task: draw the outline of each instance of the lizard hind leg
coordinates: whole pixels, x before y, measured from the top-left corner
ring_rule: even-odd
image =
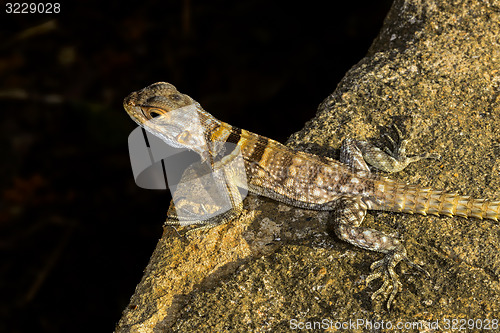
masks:
[[[388,134],[384,135],[390,144],[392,149],[385,147],[383,150],[366,141],[353,140],[352,144],[356,145],[366,162],[375,168],[389,173],[398,172],[406,168],[409,164],[420,160],[429,158],[434,159],[438,159],[441,157],[437,154],[426,153],[415,156],[406,156],[406,148],[407,144],[410,140],[410,138],[405,138],[399,128],[395,125],[393,127],[396,134],[396,139],[391,138]]]
[[[370,172],[370,169],[366,163],[364,159],[363,154],[357,144],[357,141],[349,138],[346,138],[342,143],[340,150],[340,162],[344,163],[354,169]]]
[[[390,310],[390,306],[401,287],[398,276],[394,270],[398,263],[405,259],[411,266],[427,273],[418,265],[410,261],[407,257],[406,250],[399,240],[375,229],[360,226],[366,215],[367,206],[363,201],[361,197],[344,197],[338,199],[335,203],[334,231],[339,238],[363,249],[380,252],[385,254],[384,258],[373,263],[371,266],[372,273],[366,279],[366,284],[378,278],[382,278],[383,284],[372,296],[372,300],[381,294],[386,298],[390,291],[386,309]]]

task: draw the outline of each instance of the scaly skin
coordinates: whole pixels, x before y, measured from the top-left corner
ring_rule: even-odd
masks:
[[[213,117],[189,96],[179,93],[173,85],[163,82],[158,82],[128,96],[124,101],[124,108],[136,122],[171,145],[190,149],[198,153],[204,161],[212,161],[218,153],[217,145],[211,146],[205,142],[230,142],[236,144],[243,158],[246,175],[246,184],[233,175],[228,166],[219,180],[229,189],[233,209],[219,216],[205,220],[179,221],[174,211],[169,211],[168,223],[189,224],[196,223],[208,227],[224,223],[238,216],[243,206],[236,187],[245,187],[249,191],[294,206],[310,209],[332,211],[331,223],[338,237],[360,248],[384,253],[386,257],[370,265],[373,273],[368,276],[367,283],[381,277],[385,283],[372,296],[372,300],[380,294],[388,298],[387,306],[388,310],[401,286],[394,268],[401,261],[406,261],[412,266],[426,273],[421,267],[411,262],[407,257],[406,250],[399,240],[381,232],[361,225],[368,210],[380,210],[409,213],[485,218],[497,221],[500,215],[500,202],[462,196],[394,181],[371,173],[367,163],[380,170],[393,173],[404,169],[408,164],[424,158],[436,158],[429,154],[413,157],[406,157],[405,147],[408,140],[401,140],[401,132],[395,127],[399,137],[398,143],[392,140],[394,151],[383,151],[366,142],[347,139],[342,143],[340,161],[293,150],[271,139],[234,127]],[[197,130],[193,130],[193,120],[189,118],[173,117],[171,111],[193,106],[201,125]],[[188,200],[178,209],[194,211],[197,203]],[[160,115],[159,125],[151,125],[150,120]],[[214,169],[227,165],[211,162]]]

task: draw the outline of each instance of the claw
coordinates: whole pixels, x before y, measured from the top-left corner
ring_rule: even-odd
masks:
[[[410,266],[425,274],[428,278],[431,275],[423,268],[419,265],[414,263],[407,258],[406,253],[404,249],[386,255],[383,259],[374,262],[370,267],[373,272],[366,278],[366,286],[372,281],[379,278],[383,279],[383,285],[371,295],[372,301],[380,295],[387,299],[387,310],[390,311],[390,307],[394,300],[396,295],[402,289],[402,285],[397,275],[394,270],[395,266],[402,260],[406,261]],[[386,297],[389,293],[389,298]]]
[[[382,135],[384,136],[383,137],[391,144],[392,148],[392,150],[395,150],[397,147],[396,141],[389,135],[386,133]],[[390,150],[387,146],[386,148]],[[392,151],[391,152],[392,154]]]
[[[405,258],[405,260],[409,266],[410,265],[413,268],[419,271],[420,272],[425,274],[427,278],[429,278],[431,277],[429,273],[421,266],[413,262],[407,258]]]
[[[386,137],[390,142],[392,146],[392,153],[391,155],[395,158],[400,161],[402,161],[406,159],[406,148],[407,144],[409,141],[409,139],[405,139],[403,134],[399,127],[395,124],[391,124],[395,132],[397,137],[396,140],[391,137],[387,134]]]
[[[419,156],[418,155],[419,159],[434,159],[439,160],[441,159],[441,155],[436,153],[425,153]]]
[[[396,139],[386,133],[382,135],[390,144],[391,148],[387,147],[383,149],[387,154],[399,161],[404,161],[406,158],[406,146],[409,140],[404,138],[402,132],[396,124],[392,124],[393,129],[396,133]]]
[[[371,268],[374,272],[369,275],[366,280],[366,285],[370,282],[375,279],[382,278],[383,282],[382,286],[372,294],[371,299],[373,300],[382,294],[385,299],[390,291],[390,294],[387,303],[387,310],[390,311],[390,307],[397,293],[402,289],[402,285],[398,278],[397,274],[395,273],[393,268],[397,263],[394,262],[394,255],[387,255],[384,259],[374,262],[371,266]]]
[[[394,158],[397,158],[394,155],[394,151],[393,151],[388,147],[383,147],[383,151],[390,156]]]
[[[404,136],[403,136],[402,132],[399,128],[394,122],[392,125],[392,126],[396,132],[398,136],[398,141],[401,141]]]

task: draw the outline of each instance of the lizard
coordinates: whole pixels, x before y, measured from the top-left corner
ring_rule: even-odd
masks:
[[[136,123],[174,147],[184,147],[200,155],[202,161],[208,161],[215,168],[229,164],[228,159],[240,153],[243,159],[246,183],[230,172],[221,172],[222,183],[228,187],[232,208],[220,215],[203,220],[182,221],[169,209],[167,224],[187,225],[195,223],[207,228],[225,223],[239,216],[243,209],[242,199],[236,187],[245,187],[250,192],[290,205],[307,209],[332,211],[328,223],[338,238],[360,248],[383,253],[384,257],[370,265],[371,272],[366,279],[366,285],[376,279],[382,279],[383,285],[371,295],[372,301],[379,295],[387,298],[387,311],[402,287],[394,267],[403,261],[429,276],[423,268],[409,259],[404,245],[396,238],[377,230],[361,226],[368,210],[378,210],[408,213],[469,217],[498,221],[500,214],[500,200],[479,199],[392,180],[372,172],[368,164],[375,168],[389,173],[401,171],[411,163],[427,158],[436,158],[436,155],[427,153],[410,157],[406,155],[406,145],[409,139],[402,139],[402,132],[395,126],[399,139],[396,144],[393,139],[394,151],[380,149],[365,141],[346,139],[342,142],[339,160],[295,150],[269,138],[232,126],[215,118],[190,96],[180,93],[171,83],[157,82],[126,97],[123,103],[125,110]],[[173,111],[182,110],[186,107],[193,107],[202,127],[195,131],[190,117],[172,117]],[[235,148],[224,161],[214,162],[221,149],[215,145],[209,146],[206,142],[233,143]]]

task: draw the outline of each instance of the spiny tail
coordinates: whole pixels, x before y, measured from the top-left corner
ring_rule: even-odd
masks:
[[[419,186],[388,182],[381,182],[376,185],[379,201],[375,205],[377,209],[409,213],[416,213],[424,215],[430,214],[435,215],[470,217],[481,219],[489,219],[497,221],[500,217],[500,201],[493,201],[485,199],[475,199],[468,196],[462,196],[454,193],[450,193],[419,187]]]

